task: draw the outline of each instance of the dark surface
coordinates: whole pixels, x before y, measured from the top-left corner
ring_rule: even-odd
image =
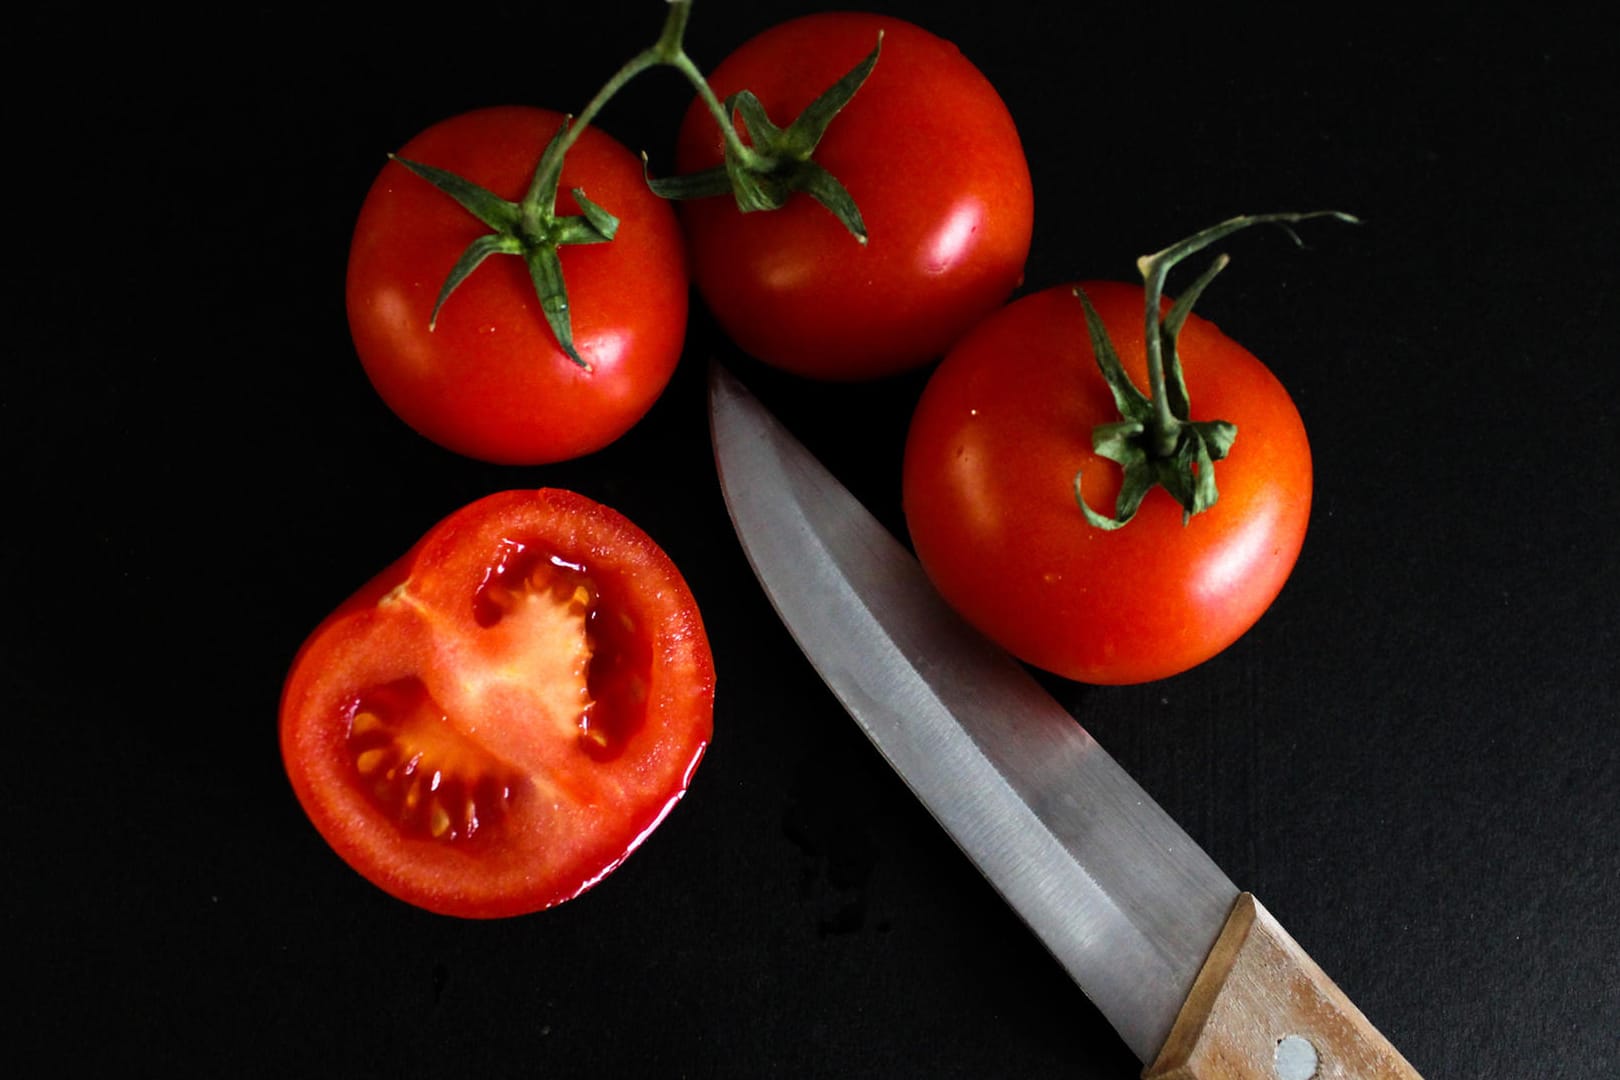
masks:
[[[11,40],[48,72],[12,99],[11,173],[36,170],[12,205],[10,344],[0,414],[12,511],[5,536],[7,779],[12,1052],[41,1048],[69,1074],[93,1067],[199,1075],[1132,1077],[1140,1067],[864,741],[772,616],[733,538],[712,471],[703,398],[706,357],[729,359],[881,517],[898,527],[898,449],[922,375],[867,387],[801,386],[736,358],[698,310],[682,370],[651,415],[619,443],[586,460],[535,469],[486,466],[440,451],[399,424],[370,390],[349,345],[340,293],[349,227],[383,156],[425,125],[467,107],[516,101],[578,110],[612,69],[657,33],[662,3],[551,5],[531,50],[508,12],[334,22],[329,10],[252,6],[227,29],[171,17],[24,15]],[[1617,117],[1612,36],[1552,16],[1349,22],[1305,31],[1225,14],[883,4],[958,42],[1001,90],[1025,137],[1038,199],[1028,286],[1134,274],[1133,258],[1234,213],[1338,206],[1366,218],[1359,230],[1318,222],[1303,253],[1272,233],[1233,239],[1234,263],[1199,307],[1271,365],[1294,394],[1314,441],[1317,498],[1302,561],[1273,610],[1238,644],[1201,668],[1157,685],[1105,690],[1052,681],[1051,688],[1243,887],[1251,889],[1427,1077],[1620,1076],[1620,702],[1616,695],[1617,560]],[[588,896],[537,916],[484,924],[432,917],[388,898],[338,862],[308,824],[283,777],[274,734],[278,689],[293,652],[317,619],[451,509],[494,489],[567,486],[618,507],[667,547],[704,605],[719,673],[715,741],[688,797],[641,851]],[[666,71],[636,82],[600,121],[630,147],[666,155],[688,89]],[[701,0],[687,42],[708,67],[772,18],[813,9]]]

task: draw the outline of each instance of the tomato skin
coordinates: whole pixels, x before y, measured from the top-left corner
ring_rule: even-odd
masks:
[[[1229,456],[1215,466],[1219,501],[1184,524],[1180,506],[1161,488],[1150,492],[1133,520],[1111,532],[1087,524],[1074,500],[1072,480],[1079,471],[1089,506],[1112,516],[1122,470],[1091,452],[1091,428],[1119,416],[1091,352],[1083,310],[1070,284],[1022,297],[985,321],[955,347],[929,379],[908,430],[903,469],[903,509],[918,558],[941,593],[966,619],[1023,661],[1064,677],[1095,684],[1130,684],[1165,678],[1204,662],[1240,637],[1273,602],[1298,559],[1307,527],[1312,491],[1311,457],[1303,423],[1285,388],[1256,358],[1195,313],[1182,330],[1179,348],[1194,419],[1226,419],[1238,428]],[[1105,323],[1127,373],[1146,392],[1143,288],[1119,283],[1080,283]]]
[[[332,849],[366,879],[401,900],[438,913],[469,918],[509,917],[550,907],[585,892],[626,859],[682,797],[712,735],[713,663],[700,614],[688,586],[663,550],[621,514],[572,492],[546,489],[492,494],[456,511],[319,624],[298,652],[286,680],[279,714],[283,764],[302,807]],[[451,822],[464,821],[460,806],[477,804],[479,829],[448,838],[433,835],[427,799],[444,791]],[[593,596],[588,613],[567,605],[583,581]],[[397,776],[365,759],[384,755]],[[418,776],[423,782],[409,799],[402,794]]]
[[[446,300],[432,329],[428,325],[442,285],[468,245],[490,230],[448,196],[395,161],[384,166],[364,200],[353,232],[345,298],[353,341],[368,377],[387,405],[416,432],[457,453],[499,464],[544,464],[597,451],[624,433],[650,409],[674,371],[684,343],[689,291],[683,240],[672,208],[648,190],[639,159],[599,129],[587,127],[565,157],[556,209],[560,216],[579,213],[570,191],[576,187],[622,220],[612,243],[564,246],[560,252],[577,349],[592,368],[586,372],[561,350],[542,313],[525,261],[509,254],[489,256]],[[494,107],[453,116],[422,131],[401,149],[398,156],[451,171],[511,201],[522,199],[542,151],[564,120],[560,113],[528,107]]]
[[[828,210],[801,192],[778,210],[740,213],[729,194],[680,204],[697,289],[727,334],[746,354],[800,375],[829,380],[859,380],[897,373],[936,359],[972,324],[1004,301],[1021,280],[1032,233],[1033,201],[1028,167],[1014,122],[991,84],[952,44],[900,19],[855,13],[812,14],[777,25],[743,44],[714,70],[709,81],[721,100],[744,87],[756,93],[774,123],[784,126],[872,50],[882,30],[882,52],[870,77],[830,125],[813,158],[843,183],[862,213],[870,238],[863,247]],[[720,129],[699,101],[685,116],[677,144],[677,172],[690,173],[722,163]]]

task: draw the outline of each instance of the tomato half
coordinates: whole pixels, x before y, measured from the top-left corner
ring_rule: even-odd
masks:
[[[430,326],[441,288],[469,244],[491,230],[448,195],[395,161],[384,166],[364,200],[353,235],[347,274],[347,311],[354,344],[371,383],[392,410],[420,434],[457,453],[501,464],[539,464],[572,458],[600,449],[624,433],[646,413],[668,383],[683,348],[689,291],[683,240],[672,208],[648,190],[640,159],[595,127],[585,129],[564,159],[557,214],[581,213],[570,192],[576,188],[621,220],[615,239],[606,243],[565,245],[559,251],[577,351],[590,367],[582,368],[557,345],[523,258],[492,254],[454,290]],[[452,172],[510,201],[522,200],[544,148],[565,120],[560,113],[525,107],[498,107],[464,113],[435,124],[406,143],[397,156]]]
[[[360,874],[396,897],[435,912],[466,917],[508,916],[543,909],[579,895],[621,864],[683,796],[711,736],[714,673],[705,631],[694,598],[672,561],[649,537],[620,514],[575,493],[542,490],[501,492],[476,501],[436,524],[408,553],[323,620],[298,653],[285,683],[279,723],[283,758],[296,795],[321,835]]]
[[[774,124],[785,127],[825,90],[870,53],[882,32],[881,54],[870,76],[830,124],[813,158],[842,183],[859,207],[870,237],[864,246],[823,206],[799,192],[780,209],[742,214],[729,194],[679,204],[697,288],[727,335],[747,354],[784,369],[815,378],[853,380],[896,373],[936,359],[969,327],[1005,300],[1021,279],[1032,232],[1033,204],[1029,171],[1015,124],[994,88],[954,45],[908,22],[873,14],[833,13],[804,16],[778,25],[747,41],[715,68],[708,81],[721,99],[745,88],[756,94]],[[677,171],[687,175],[722,163],[719,127],[701,103],[693,103],[678,134]]]
[[[906,520],[919,559],[942,594],[965,618],[1020,659],[1067,678],[1098,684],[1136,683],[1172,676],[1212,657],[1248,630],[1276,598],[1300,555],[1311,505],[1312,465],[1304,424],[1286,390],[1262,363],[1209,322],[1193,314],[1181,331],[1179,348],[1193,419],[1223,419],[1237,425],[1236,441],[1216,469],[1219,501],[1183,523],[1183,508],[1162,488],[1150,491],[1132,521],[1111,532],[1089,525],[1075,501],[1074,478],[1079,472],[1087,505],[1110,514],[1120,489],[1120,466],[1093,453],[1090,429],[1120,416],[1093,355],[1082,305],[1069,284],[1023,297],[989,318],[956,346],[931,376],[917,404],[904,451],[903,496]],[[1128,375],[1146,393],[1144,290],[1140,286],[1090,281],[1080,285],[1099,313]]]

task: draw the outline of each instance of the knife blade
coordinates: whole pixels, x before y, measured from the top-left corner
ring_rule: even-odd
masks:
[[[933,589],[917,561],[733,375],[716,362],[710,370],[710,423],[720,487],[745,555],[782,622],[833,693],[920,801],[1087,995],[1153,1076],[1418,1076],[1257,902],[1234,883],[1023,666],[960,619]]]

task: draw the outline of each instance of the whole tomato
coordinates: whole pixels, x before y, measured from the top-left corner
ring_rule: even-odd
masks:
[[[1306,531],[1312,496],[1312,462],[1304,424],[1285,388],[1260,361],[1206,320],[1191,314],[1179,334],[1179,354],[1193,419],[1228,420],[1237,434],[1217,468],[1219,495],[1213,505],[1192,515],[1162,488],[1149,490],[1131,520],[1116,528],[1097,528],[1076,501],[1101,509],[1114,507],[1121,488],[1121,467],[1093,450],[1092,429],[1120,419],[1115,397],[1095,360],[1082,301],[1071,284],[1022,297],[984,321],[955,347],[932,375],[919,400],[908,434],[903,465],[904,512],[917,555],[940,592],[965,618],[1020,659],[1061,676],[1097,684],[1127,684],[1164,678],[1201,663],[1236,641],[1273,602],[1297,561]],[[1110,282],[1081,283],[1133,384],[1148,387],[1144,287]]]
[[[347,276],[347,310],[353,340],[367,375],[389,408],[420,434],[457,453],[500,464],[539,464],[569,459],[600,449],[627,431],[647,412],[669,381],[684,345],[689,289],[682,237],[672,208],[647,188],[640,159],[597,128],[587,127],[565,155],[555,213],[579,216],[574,188],[620,220],[611,242],[563,245],[558,252],[579,363],[564,351],[548,323],[524,258],[492,253],[434,311],[442,287],[468,247],[491,230],[444,192],[396,161],[385,165],[365,198],[353,234]],[[406,143],[398,157],[447,171],[514,203],[523,198],[543,152],[566,118],[560,113],[528,107],[496,107],[467,112],[433,125]]]
[[[900,19],[857,13],[807,15],[778,25],[742,44],[711,73],[709,82],[720,100],[746,89],[754,94],[775,126],[785,127],[882,42],[875,68],[822,134],[812,159],[846,188],[867,228],[863,245],[842,222],[808,194],[796,192],[780,209],[740,213],[733,198],[723,195],[680,203],[696,286],[724,331],[746,354],[794,373],[831,380],[865,379],[896,373],[938,358],[965,330],[1005,300],[1021,279],[1032,233],[1033,203],[1029,171],[1015,124],[994,88],[955,45]],[[712,168],[724,160],[720,127],[701,102],[694,102],[680,129],[675,164],[682,175]]]
[[[280,715],[280,747],[293,790],[322,837],[357,872],[395,897],[438,913],[474,918],[516,915],[562,903],[596,884],[638,847],[682,797],[711,737],[714,670],[704,626],[691,591],[667,555],[646,534],[614,510],[569,491],[543,490],[491,494],[453,513],[318,625],[295,657],[284,686]]]

